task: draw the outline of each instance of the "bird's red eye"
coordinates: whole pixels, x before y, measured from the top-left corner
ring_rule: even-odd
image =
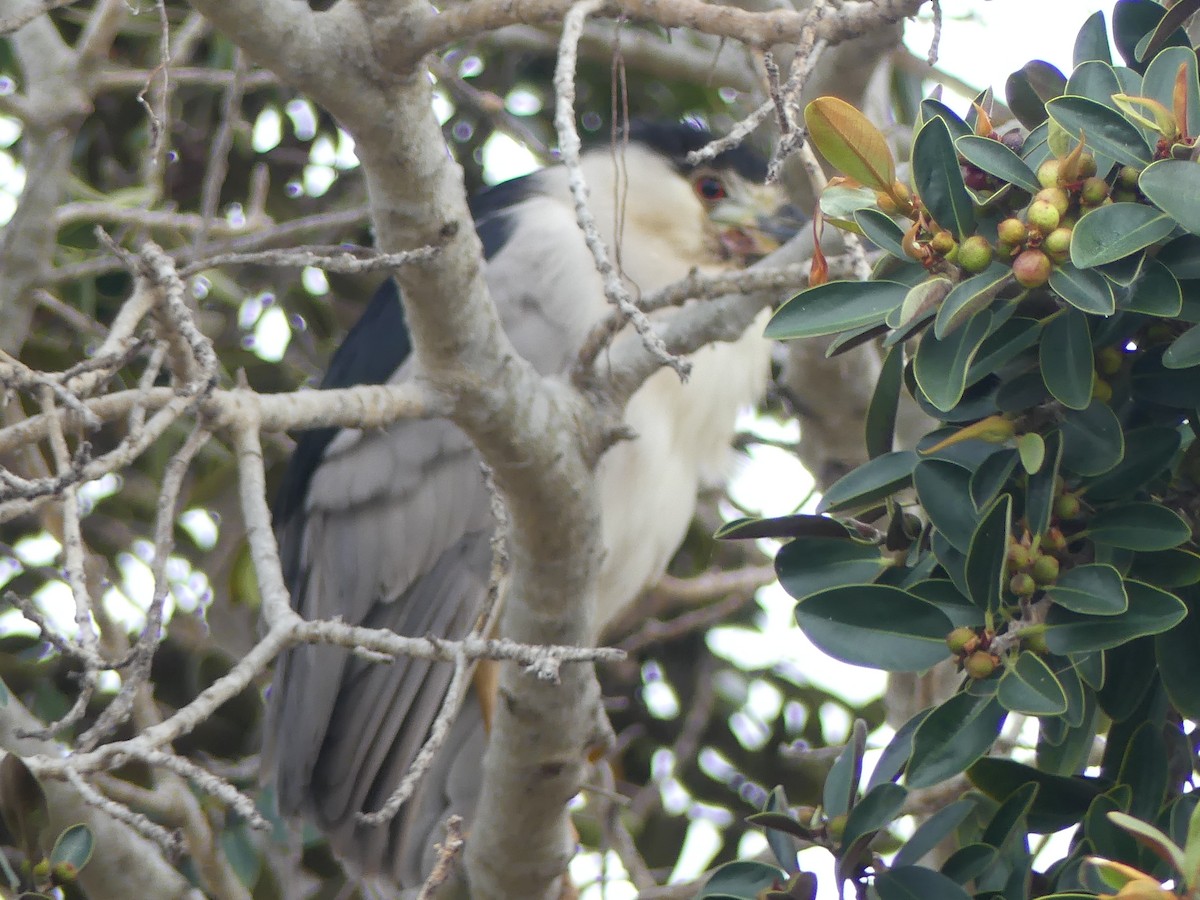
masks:
[[[726,196],[726,191],[724,185],[718,178],[711,176],[702,176],[695,181],[695,188],[698,196],[707,201],[716,201],[722,199]]]

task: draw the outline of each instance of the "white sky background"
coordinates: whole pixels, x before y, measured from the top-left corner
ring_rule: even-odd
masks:
[[[1041,58],[1069,73],[1074,36],[1087,15],[1101,9],[1110,17],[1112,2],[1101,4],[1079,0],[942,0],[944,18],[938,65],[980,89],[990,85],[1001,98],[1006,76],[1032,58]],[[718,629],[710,641],[715,651],[756,666],[790,662],[801,668],[813,683],[858,704],[881,693],[883,675],[831,661],[812,648],[794,626],[792,601],[777,587],[763,591],[764,636],[733,629]],[[791,512],[808,492],[812,482],[793,459],[779,450],[760,449],[735,482],[736,499],[771,516]],[[247,297],[239,315],[249,338],[264,359],[281,359],[291,333],[286,314],[268,297]],[[328,142],[314,148],[313,160],[296,190],[319,197],[340,171],[357,165],[348,137],[335,148]],[[0,117],[0,224],[10,218],[24,175],[5,149],[18,137],[13,123]],[[299,99],[287,107],[286,118],[273,114],[256,122],[254,145],[261,151],[277,143],[281,126],[303,131],[312,126],[312,108]],[[676,877],[689,878],[706,868],[717,841],[714,826],[704,819],[692,826]],[[507,140],[486,148],[489,182],[528,171],[532,157]],[[125,594],[149,596],[147,544],[122,557]],[[181,607],[204,602],[208,590],[203,574],[176,567],[173,579]],[[822,884],[819,900],[836,899],[830,856],[822,851],[807,851],[801,865],[819,874]],[[911,48],[924,57],[934,33],[928,18],[909,25],[905,38]],[[584,891],[584,900],[625,900],[635,895],[631,885],[617,880],[602,893],[596,885]],[[215,526],[201,511],[193,511],[188,525],[201,545],[212,540]],[[51,564],[59,548],[52,543],[29,544],[26,564]],[[578,859],[572,870],[582,884],[598,875],[598,856]],[[847,733],[850,724],[838,710],[822,714],[831,738]],[[312,295],[324,294],[329,288],[319,270],[306,270],[302,279]],[[776,715],[779,697],[764,696],[758,705],[764,718]],[[0,586],[12,575],[11,561],[0,560]],[[96,503],[120,485],[114,483],[96,486]],[[755,834],[742,849],[756,853],[765,843]],[[48,585],[43,600],[50,601],[67,593]],[[794,439],[796,434],[786,430],[771,437]],[[871,744],[882,744],[887,735],[875,735]],[[137,610],[125,603],[135,621]],[[948,98],[954,108],[965,106]]]

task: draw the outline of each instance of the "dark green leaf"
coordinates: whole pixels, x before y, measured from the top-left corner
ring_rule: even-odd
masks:
[[[881,553],[879,548],[848,539],[822,538],[799,538],[783,546],[776,557],[775,567],[780,583],[791,596],[799,600],[830,587],[872,582],[889,562]]]
[[[1006,666],[997,688],[996,699],[1007,709],[1013,712],[1037,716],[1053,716],[1063,714],[1067,708],[1067,698],[1062,686],[1046,664],[1037,654],[1031,651],[1022,651],[1013,664]]]
[[[68,863],[76,871],[83,869],[91,859],[96,841],[91,830],[85,823],[71,825],[59,834],[51,851],[49,860],[52,868]]]
[[[797,623],[813,643],[829,655],[848,663],[888,671],[921,671],[948,657],[945,640],[952,627],[948,618],[936,607],[900,589],[884,585],[861,585],[830,589],[810,596],[796,605]]]
[[[981,511],[979,523],[971,537],[967,556],[965,573],[971,599],[980,608],[992,611],[998,609],[1004,586],[1012,513],[1012,496],[1003,493],[986,509]]]
[[[1177,370],[1162,367],[1162,349],[1153,347],[1138,354],[1132,367],[1130,383],[1132,393],[1135,399],[1164,406],[1173,406],[1181,409],[1194,410],[1200,393],[1200,367]]]
[[[1139,188],[1149,200],[1191,234],[1200,234],[1200,165],[1192,161],[1165,159],[1156,162],[1144,169],[1139,178]]]
[[[1151,425],[1126,432],[1125,454],[1118,465],[1086,485],[1086,497],[1093,503],[1126,498],[1142,488],[1166,468],[1180,447],[1181,437],[1178,429],[1166,426]]]
[[[851,529],[837,520],[826,516],[798,514],[764,519],[742,518],[726,523],[714,533],[714,538],[727,540],[746,539],[810,537],[845,538],[852,536]]]
[[[899,815],[908,793],[906,789],[892,782],[885,782],[870,790],[854,807],[848,815],[842,840],[842,846],[848,847],[858,838],[885,828]]]
[[[913,482],[922,506],[933,524],[955,548],[966,554],[978,519],[976,511],[969,498],[971,472],[958,464],[938,459],[922,459],[913,471]]]
[[[952,581],[940,579],[921,580],[906,586],[910,593],[933,604],[944,612],[956,628],[961,626],[978,627],[984,624],[983,611],[973,605],[967,597],[961,593]]]
[[[910,788],[928,787],[941,782],[963,771],[987,752],[995,741],[1007,713],[993,697],[975,697],[967,693],[959,693],[933,710],[918,727],[913,738],[913,748],[907,771],[907,783]]]
[[[1161,588],[1173,588],[1186,587],[1200,582],[1200,555],[1190,551],[1178,548],[1166,551],[1136,554],[1132,565],[1128,574],[1131,578],[1149,583]]]
[[[760,892],[784,881],[785,877],[779,869],[762,863],[751,861],[734,861],[723,865],[715,870],[699,894],[697,900],[756,900]]]
[[[1200,365],[1200,325],[1194,325],[1177,338],[1165,352],[1162,357],[1163,366],[1169,369],[1182,369]]]
[[[1063,444],[1063,469],[1082,475],[1097,475],[1110,471],[1121,462],[1125,451],[1124,436],[1120,423],[1111,407],[1099,400],[1093,400],[1084,410],[1070,410],[1065,416],[1062,426]]]
[[[1114,295],[1110,282],[1094,269],[1079,269],[1067,262],[1052,269],[1049,284],[1050,288],[1067,302],[1082,312],[1103,315],[1111,315],[1116,307]]]
[[[862,770],[862,763],[866,737],[865,723],[857,719],[847,743],[836,759],[826,779],[823,789],[822,802],[826,815],[831,818],[843,815],[849,812],[858,793]]]
[[[1045,325],[1040,346],[1040,367],[1044,383],[1052,395],[1061,403],[1071,409],[1085,409],[1090,403],[1093,380],[1093,351],[1086,316],[1076,309],[1066,309],[1054,317]]]
[[[1176,276],[1163,264],[1161,254],[1159,259],[1146,259],[1140,277],[1120,307],[1130,311],[1171,318],[1179,315],[1182,309],[1182,291]],[[1180,240],[1193,239],[1193,235],[1170,242],[1169,247],[1178,244]]]
[[[1087,18],[1077,35],[1073,51],[1073,63],[1077,68],[1088,61],[1097,60],[1106,64],[1111,64],[1111,57],[1108,41],[1107,29],[1103,12],[1097,11]]]
[[[1175,220],[1170,216],[1144,204],[1129,202],[1118,202],[1092,210],[1082,216],[1073,229],[1071,247],[1071,261],[1077,267],[1083,269],[1118,260],[1165,239],[1175,227]]]
[[[764,823],[755,823],[764,828],[765,837],[772,852],[781,868],[790,875],[800,870],[796,859],[797,845],[791,830],[781,830]],[[786,795],[782,786],[776,786],[770,793],[763,808],[764,814],[779,816],[791,825],[800,823],[793,823],[787,813],[789,806]],[[801,838],[809,838],[808,834],[802,834]]]
[[[856,507],[861,508],[875,504],[910,483],[913,469],[918,459],[916,452],[907,450],[886,453],[853,470],[833,484],[824,494],[818,508],[819,513]]]
[[[914,360],[914,375],[923,394],[939,410],[946,412],[955,408],[964,393],[968,367],[989,333],[992,315],[985,311],[976,315],[963,327],[939,341],[932,330],[923,335]]]
[[[901,388],[903,383],[904,352],[902,346],[892,346],[885,356],[866,415],[866,446],[869,458],[879,457],[893,449],[896,418]]]
[[[916,866],[907,866],[888,870],[876,876],[874,886],[881,900],[971,900],[970,896],[960,885],[939,872]]]
[[[1066,87],[1065,94],[1085,97],[1115,110],[1119,110],[1113,98],[1114,94],[1121,93],[1121,86],[1115,71],[1108,62],[1098,61],[1088,61],[1077,67],[1071,74]]]
[[[978,760],[966,773],[971,782],[986,795],[1000,802],[1012,796],[1025,785],[1036,784],[1038,792],[1028,811],[1030,830],[1036,833],[1049,833],[1065,828],[1081,819],[1094,799],[1103,789],[1099,780],[1053,775],[1009,759],[993,757]]]
[[[1078,565],[1063,571],[1055,584],[1046,590],[1053,602],[1074,612],[1105,616],[1123,613],[1128,607],[1128,598],[1119,572],[1111,566],[1095,563]]]
[[[898,729],[881,754],[868,781],[867,790],[871,790],[877,785],[895,780],[903,770],[911,755],[913,736],[916,730],[933,709],[926,709],[917,713]]]
[[[967,372],[967,384],[971,386],[986,376],[999,370],[1037,342],[1042,330],[1042,324],[1036,320],[1018,317],[1008,320],[993,331],[982,344]]]
[[[1028,477],[1026,487],[1025,517],[1027,526],[1033,535],[1043,535],[1051,523],[1054,504],[1058,493],[1058,476],[1062,465],[1063,453],[1063,439],[1060,431],[1052,431],[1046,439],[1046,451],[1051,465],[1045,466],[1036,473]]]
[[[1165,46],[1167,50],[1182,49],[1190,43],[1186,38],[1186,31],[1183,39],[1185,43],[1179,47],[1166,47],[1173,39],[1178,40],[1177,34],[1200,6],[1195,0],[1176,0],[1149,35],[1138,42],[1142,59],[1151,58]]]
[[[1059,606],[1052,607],[1047,616],[1046,642],[1052,653],[1058,654],[1099,650],[1117,647],[1139,637],[1160,633],[1174,627],[1186,614],[1186,607],[1178,598],[1171,594],[1140,582],[1125,581],[1130,606],[1125,612],[1114,616],[1093,616],[1072,612]]]
[[[1156,818],[1161,808],[1167,787],[1168,769],[1167,748],[1159,723],[1144,720],[1136,728],[1127,745],[1118,776],[1118,783],[1129,785],[1133,790],[1133,797],[1128,811],[1134,816],[1145,819]]]
[[[995,176],[1005,182],[1013,184],[1031,193],[1036,193],[1042,189],[1033,170],[1018,156],[1004,144],[996,139],[969,134],[956,138],[955,147],[967,161],[983,171]]]
[[[1155,262],[1165,266],[1171,275],[1178,279],[1200,279],[1200,237],[1190,234],[1184,234],[1170,241],[1158,252]],[[1168,317],[1178,315],[1178,308],[1172,312],[1162,313]],[[1158,315],[1155,309],[1144,310]]]
[[[1155,55],[1147,68],[1143,81],[1141,96],[1157,100],[1168,110],[1174,110],[1174,97],[1177,74],[1180,66],[1186,66],[1187,72],[1185,79],[1187,95],[1186,102],[1187,123],[1179,123],[1182,128],[1186,124],[1188,135],[1195,135],[1200,125],[1200,84],[1197,80],[1197,61],[1195,52],[1190,47],[1169,47]]]
[[[854,218],[865,236],[882,249],[901,259],[908,259],[901,242],[904,235],[903,229],[889,216],[877,209],[863,208],[854,212]]]
[[[949,856],[941,868],[942,873],[957,883],[964,885],[971,881],[980,878],[999,861],[999,854],[995,848],[981,843],[969,843],[960,847]]]
[[[921,823],[897,853],[892,865],[898,868],[917,863],[953,832],[977,807],[976,801],[969,799],[960,799],[946,806]]]
[[[937,339],[942,340],[953,332],[975,315],[988,307],[1000,292],[1012,279],[1010,266],[994,263],[986,270],[978,275],[967,278],[955,285],[938,308],[934,331]]]
[[[970,485],[970,497],[976,508],[986,507],[1006,484],[1017,463],[1017,454],[1012,449],[1003,449],[991,454],[973,473]]]
[[[1098,509],[1088,520],[1086,534],[1096,543],[1138,551],[1166,550],[1180,545],[1191,536],[1190,529],[1185,521],[1175,512],[1167,507],[1151,502],[1132,502]]]
[[[1138,54],[1138,44],[1142,45],[1143,51],[1149,43],[1149,39],[1166,12],[1162,6],[1152,0],[1118,0],[1113,12],[1113,36],[1115,46],[1128,65],[1140,73],[1146,68]],[[1173,29],[1163,45],[1190,46],[1186,34],[1182,29]]]
[[[887,312],[901,304],[909,289],[906,285],[888,281],[863,282],[853,281],[832,281],[803,292],[785,303],[777,310],[764,331],[765,337],[782,340],[825,335],[882,322]]]
[[[975,220],[971,198],[965,186],[952,137],[945,120],[939,117],[926,121],[914,139],[912,150],[912,168],[915,187],[928,212],[941,227],[950,230],[961,241],[975,232]]]
[[[1052,120],[1062,127],[1072,138],[1078,138],[1082,131],[1088,146],[1101,155],[1115,160],[1119,163],[1140,168],[1149,164],[1153,158],[1152,148],[1148,146],[1140,130],[1128,120],[1110,107],[1085,97],[1061,96],[1047,103],[1046,108]]]
[[[973,130],[971,126],[941,101],[929,98],[922,101],[921,106],[921,116],[920,125],[934,118],[942,118],[953,138],[972,134]]]
[[[1200,653],[1196,652],[1200,645],[1200,616],[1197,612],[1196,590],[1191,590],[1184,594],[1189,610],[1188,616],[1171,630],[1158,634],[1155,638],[1155,654],[1163,684],[1174,706],[1185,717],[1195,720],[1200,719],[1200,691],[1196,690],[1200,682]]]

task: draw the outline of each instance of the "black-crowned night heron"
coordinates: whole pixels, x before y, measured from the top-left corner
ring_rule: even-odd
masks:
[[[404,421],[382,431],[320,429],[301,435],[274,511],[281,552],[294,606],[307,618],[337,618],[406,635],[461,637],[474,625],[484,601],[490,566],[491,510],[478,458],[466,436],[447,421]],[[484,732],[477,704],[469,701],[417,792],[388,827],[357,824],[356,813],[377,810],[400,783],[446,697],[452,666],[402,658],[388,664],[366,661],[334,647],[306,646],[291,650],[279,667],[271,699],[279,803],[284,814],[304,813],[326,831],[335,850],[356,869],[401,885],[419,884],[447,812],[471,813],[478,792]],[[625,420],[636,436],[609,449],[598,468],[605,556],[595,620],[602,629],[662,575],[693,517],[699,487],[725,472],[736,415],[764,392],[770,354],[759,319],[738,342],[712,345],[696,353],[688,383],[666,369],[651,377],[628,403]],[[781,194],[762,185],[766,167],[752,152],[735,149],[698,168],[685,165],[684,155],[705,145],[711,136],[692,125],[633,125],[628,146],[596,148],[581,157],[596,222],[634,292],[649,293],[698,269],[713,271],[742,265],[760,247],[760,224],[781,206]],[[471,205],[486,256],[488,287],[515,348],[547,376],[567,369],[588,332],[611,308],[575,217],[564,167],[552,167],[491,188]],[[335,355],[321,387],[404,380],[411,372],[402,308],[390,280],[373,300]]]

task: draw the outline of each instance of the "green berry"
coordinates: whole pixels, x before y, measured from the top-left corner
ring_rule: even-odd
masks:
[[[1045,188],[1052,188],[1057,187],[1059,182],[1060,162],[1058,159],[1052,157],[1045,160],[1039,167],[1037,171],[1037,178],[1040,184]]]
[[[976,651],[966,658],[964,668],[970,677],[976,679],[985,679],[992,675],[999,661],[991,654],[985,651]]]
[[[1046,586],[1054,584],[1057,580],[1060,569],[1059,561],[1055,557],[1043,555],[1034,561],[1031,570],[1032,579],[1038,586]]]
[[[929,243],[930,248],[939,255],[944,256],[952,251],[958,245],[950,231],[942,230],[934,234]]]
[[[1082,505],[1077,495],[1069,493],[1065,493],[1055,500],[1053,511],[1058,518],[1068,520],[1073,520],[1079,517],[1082,509]]]
[[[1030,597],[1036,590],[1037,584],[1029,573],[1019,572],[1010,579],[1009,586],[1010,591],[1015,595],[1019,597]]]
[[[1104,179],[1093,176],[1085,180],[1080,189],[1080,199],[1084,205],[1093,207],[1102,204],[1109,196],[1110,191],[1109,186]]]
[[[1051,202],[1044,200],[1035,200],[1030,206],[1026,215],[1028,226],[1042,235],[1046,235],[1058,228],[1061,214]]]
[[[965,240],[959,247],[958,263],[965,271],[974,274],[983,272],[992,263],[994,256],[994,250],[987,240],[980,235],[973,235]]]
[[[957,655],[973,651],[979,642],[978,637],[974,629],[964,626],[956,628],[946,636],[946,643],[951,652]]]
[[[1137,188],[1141,170],[1131,166],[1122,166],[1118,172],[1117,182],[1119,186],[1131,191]]]
[[[1033,199],[1035,203],[1041,201],[1047,202],[1054,206],[1060,217],[1066,215],[1070,205],[1070,196],[1064,189],[1057,187],[1052,188],[1048,188],[1038,192]]]
[[[1042,243],[1042,249],[1056,262],[1063,262],[1069,257],[1073,228],[1065,227],[1060,226],[1047,234]]]
[[[1020,220],[1014,217],[1000,221],[997,227],[997,236],[1000,243],[1013,247],[1020,246],[1027,240],[1027,230],[1025,224]]]

